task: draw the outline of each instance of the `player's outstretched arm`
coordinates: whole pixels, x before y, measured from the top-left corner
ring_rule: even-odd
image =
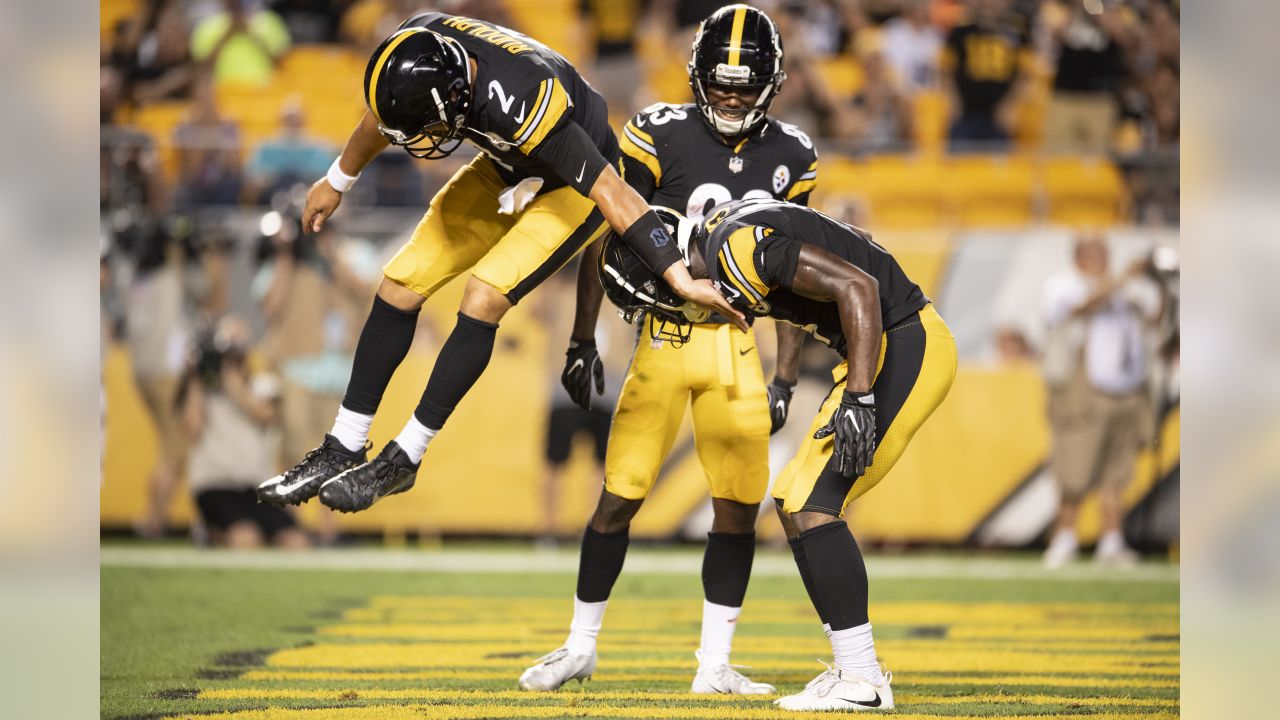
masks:
[[[814,434],[815,440],[835,435],[833,456],[837,471],[846,478],[861,476],[873,460],[876,445],[875,422],[875,400],[871,392],[881,344],[882,324],[877,280],[840,257],[812,245],[803,244],[798,255],[796,273],[789,287],[793,292],[812,299],[836,303],[847,345],[848,374],[843,398],[828,424]]]
[[[662,273],[664,279],[678,295],[696,304],[720,313],[731,320],[741,330],[746,333],[749,328],[742,314],[733,308],[708,280],[694,280],[680,258],[673,239],[666,235],[666,242],[656,247],[646,246],[652,236],[651,232],[663,228],[660,220],[651,211],[646,201],[609,166],[605,166],[596,179],[588,195],[599,207],[609,225],[653,267],[652,258],[667,258],[659,263],[666,266]]]
[[[302,226],[305,233],[319,232],[327,220],[339,206],[342,196],[363,170],[389,143],[378,129],[377,122],[367,110],[349,138],[340,157],[336,160],[326,177],[315,182],[308,193],[302,217]]]

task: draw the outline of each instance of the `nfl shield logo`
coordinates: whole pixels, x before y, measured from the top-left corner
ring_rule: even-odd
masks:
[[[743,161],[739,156],[735,156],[730,159],[728,164],[730,171],[736,174],[742,171],[743,165]]]

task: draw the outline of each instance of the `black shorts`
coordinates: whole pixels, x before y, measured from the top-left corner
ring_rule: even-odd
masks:
[[[201,492],[195,498],[202,519],[209,528],[224,531],[236,522],[248,521],[257,526],[268,539],[272,539],[281,531],[296,527],[296,520],[282,507],[260,503],[253,489],[237,490],[212,489]]]
[[[568,460],[573,440],[579,433],[589,433],[595,441],[595,456],[598,463],[604,462],[611,421],[611,413],[602,409],[584,410],[576,406],[553,408],[549,419],[546,452],[546,459],[552,465],[560,465]]]

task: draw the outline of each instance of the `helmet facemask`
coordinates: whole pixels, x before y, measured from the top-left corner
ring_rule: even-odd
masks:
[[[404,148],[411,156],[421,159],[439,159],[451,155],[462,144],[465,119],[470,108],[472,75],[469,59],[460,43],[449,37],[438,35],[443,44],[445,51],[453,54],[455,63],[459,61],[465,72],[465,78],[459,77],[452,80],[443,92],[434,87],[429,88],[431,96],[425,111],[426,123],[414,131],[408,132],[379,123],[378,129],[390,143]],[[423,59],[414,65],[416,70]]]
[[[618,307],[620,315],[627,323],[638,325],[647,320],[647,329],[652,340],[670,342],[673,347],[680,347],[690,339],[693,324],[707,321],[710,316],[709,311],[678,296],[663,279],[645,266],[636,253],[615,236],[609,236],[600,257],[599,275],[607,297]],[[655,207],[655,211],[676,240],[685,263],[689,263],[689,241],[695,224],[669,208]]]
[[[752,131],[763,122],[786,73],[766,84],[756,84],[725,82],[718,81],[704,73],[694,71],[691,63],[690,68],[691,85],[698,109],[706,121],[719,133],[727,137],[739,137]],[[712,87],[722,88],[728,91],[739,90],[758,93],[752,104],[736,107],[715,105],[709,95]],[[721,115],[740,115],[739,119],[726,118]],[[737,68],[721,64],[721,68],[732,70]]]

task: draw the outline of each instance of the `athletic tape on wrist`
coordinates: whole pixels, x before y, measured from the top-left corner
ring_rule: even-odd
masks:
[[[340,166],[340,158],[335,158],[327,172],[326,179],[333,189],[341,193],[347,192],[355,183],[360,175],[351,176],[345,173]]]

